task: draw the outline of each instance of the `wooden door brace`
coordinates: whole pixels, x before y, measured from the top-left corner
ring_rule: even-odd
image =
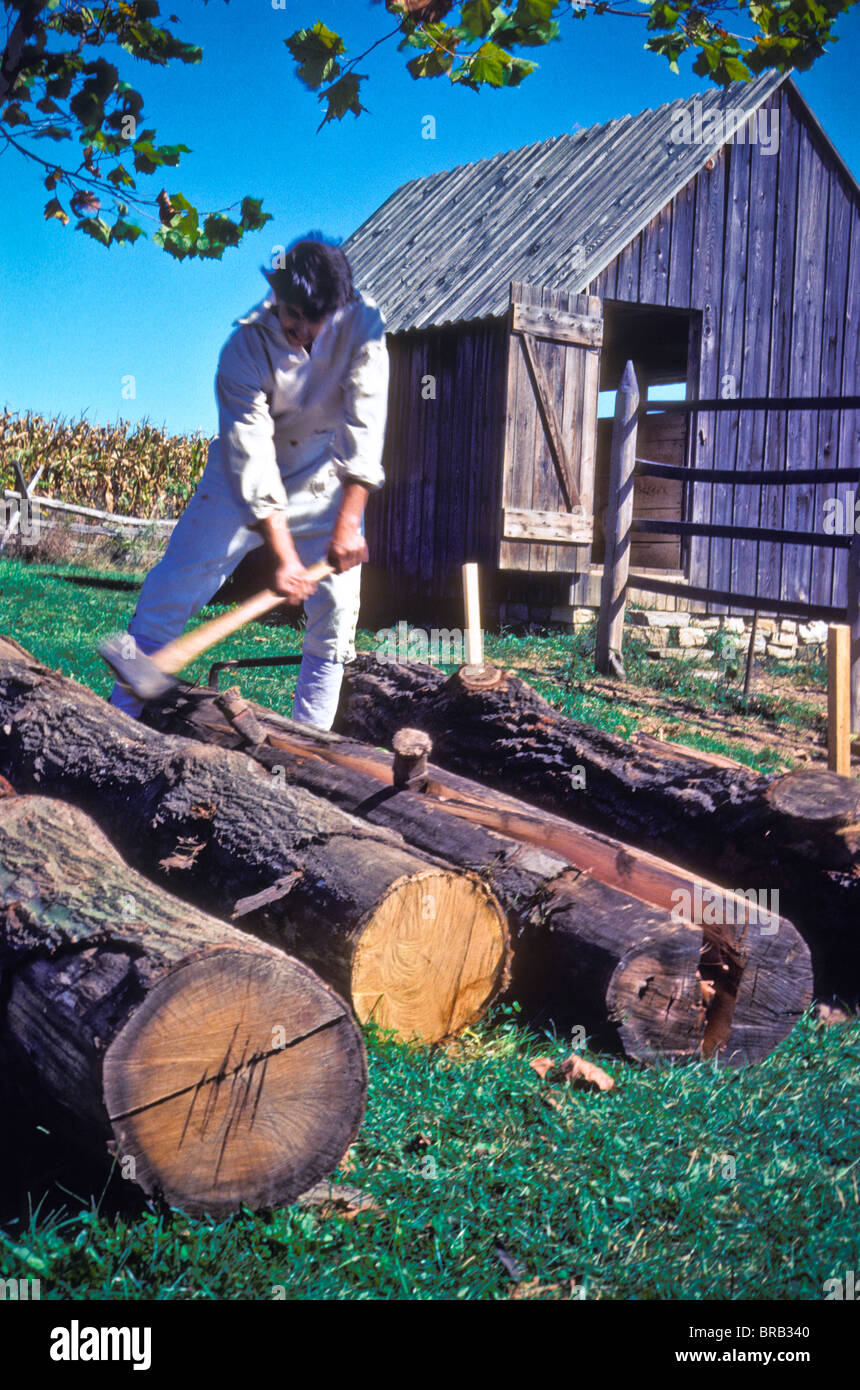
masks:
[[[521,329],[517,333],[521,340],[539,410],[567,509],[571,511],[580,507],[580,498],[574,479],[569,457],[551,399],[549,383],[538,356],[536,339],[534,335]]]

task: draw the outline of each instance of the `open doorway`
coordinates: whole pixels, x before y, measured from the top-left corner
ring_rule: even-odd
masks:
[[[695,311],[604,300],[604,343],[601,358],[600,397],[595,476],[595,529],[591,564],[602,566],[606,543],[602,523],[607,503],[614,394],[629,359],[635,364],[642,400],[679,399],[695,393],[699,316]],[[640,422],[637,441],[637,457],[683,466],[688,460],[687,417],[677,413],[644,417]],[[685,505],[685,485],[679,481],[640,477],[635,482],[634,513],[644,519],[683,520]],[[683,572],[685,557],[680,537],[653,535],[632,541],[630,567],[679,577]]]

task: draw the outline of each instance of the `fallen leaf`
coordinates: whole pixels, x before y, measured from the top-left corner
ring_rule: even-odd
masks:
[[[615,1085],[614,1079],[596,1065],[587,1061],[576,1054],[571,1054],[561,1064],[561,1072],[570,1085],[576,1088],[596,1090],[603,1092],[612,1090]]]
[[[543,1080],[549,1071],[553,1068],[555,1064],[551,1058],[542,1056],[532,1060],[529,1065],[537,1074]]]
[[[514,1300],[525,1300],[543,1297],[560,1291],[563,1286],[559,1284],[542,1285],[540,1279],[536,1277],[530,1281],[517,1283],[513,1286],[509,1297]]]
[[[818,1021],[824,1026],[829,1028],[849,1021],[853,1016],[841,1008],[823,1002],[819,1002],[816,1009]]]

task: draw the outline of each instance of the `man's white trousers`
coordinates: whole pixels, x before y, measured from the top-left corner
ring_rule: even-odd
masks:
[[[171,535],[165,555],[145,579],[129,630],[145,654],[153,651],[180,635],[191,618],[210,600],[248,552],[263,544],[261,536],[244,525],[243,515],[217,458],[208,462],[197,489]],[[307,623],[293,717],[329,729],[335,714],[345,660],[352,660],[360,594],[360,566],[322,580],[304,605]],[[288,525],[301,561],[306,567],[324,558],[341,502],[342,489],[333,464],[325,463],[311,476],[303,476],[301,490],[290,494],[288,479]],[[110,702],[136,717],[142,703],[116,684]]]

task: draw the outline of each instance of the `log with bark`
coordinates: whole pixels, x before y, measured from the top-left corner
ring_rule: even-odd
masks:
[[[0,639],[0,770],[19,791],[39,792],[69,800],[96,819],[127,861],[187,901],[277,945],[304,960],[352,1004],[361,1022],[370,1020],[402,1037],[434,1042],[474,1023],[507,982],[509,940],[505,916],[494,896],[477,875],[460,872],[405,845],[398,835],[349,815],[298,786],[289,786],[241,754],[162,735],[115,710],[87,689],[45,667],[8,639]]]
[[[630,741],[569,718],[552,707],[524,682],[508,672],[487,669],[474,679],[465,671],[450,676],[423,664],[398,665],[362,655],[347,670],[339,726],[350,737],[389,747],[395,731],[405,723],[432,735],[436,763],[588,827],[617,836],[632,845],[666,856],[681,867],[714,880],[778,897],[779,909],[795,923],[811,947],[817,995],[855,1003],[860,997],[860,780],[812,770],[765,777],[732,760],[634,735]]]
[[[695,880],[666,863],[426,763],[428,740],[401,729],[394,758],[378,749],[305,727],[228,691],[218,695],[188,686],[147,707],[145,718],[153,727],[230,747],[245,747],[259,763],[376,825],[396,828],[410,844],[429,854],[439,854],[486,879],[506,909],[515,932],[513,990],[531,1019],[564,1030],[581,1025],[597,1045],[621,1048],[639,1060],[717,1055],[736,1065],[758,1060],[783,1038],[811,999],[811,968],[807,949],[789,921],[777,919],[763,933],[749,922],[748,905],[717,889],[726,924],[704,928],[679,919],[678,894],[694,895]]]
[[[46,1118],[71,1146],[104,1159],[112,1148],[123,1178],[191,1213],[217,1215],[246,1204],[253,1208],[289,1203],[335,1167],[359,1130],[366,1094],[366,1068],[362,1038],[348,1005],[303,963],[186,904],[129,868],[92,820],[75,807],[44,796],[0,797],[0,1074],[7,1097],[21,1100],[32,1115]]]

